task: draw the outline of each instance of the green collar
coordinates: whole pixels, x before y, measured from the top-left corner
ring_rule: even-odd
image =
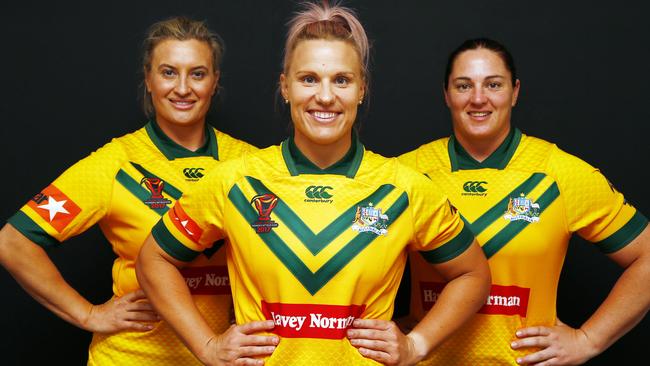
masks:
[[[218,160],[218,154],[217,139],[213,129],[206,122],[205,127],[205,133],[206,139],[205,144],[195,151],[191,151],[171,140],[162,130],[154,120],[151,120],[145,127],[147,133],[154,144],[165,156],[169,160],[173,160],[177,158],[182,158],[204,156],[210,156],[217,160]]]
[[[364,147],[353,132],[351,147],[342,159],[325,169],[321,169],[313,163],[299,150],[294,141],[293,136],[289,136],[281,145],[282,153],[286,165],[291,175],[294,176],[301,174],[331,174],[344,175],[349,178],[353,178],[356,174],[360,166],[364,152]]]
[[[482,169],[487,168],[498,169],[500,170],[505,168],[514,154],[520,142],[522,135],[521,131],[516,128],[511,128],[509,134],[499,147],[487,158],[483,162],[479,162],[472,157],[456,140],[454,134],[450,137],[448,145],[448,151],[451,163],[451,171]]]

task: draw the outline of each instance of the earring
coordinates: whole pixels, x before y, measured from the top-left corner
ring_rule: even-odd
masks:
[[[288,99],[284,99],[285,104],[289,104],[289,100]]]
[[[358,103],[360,106],[363,102],[363,99],[360,99]]]

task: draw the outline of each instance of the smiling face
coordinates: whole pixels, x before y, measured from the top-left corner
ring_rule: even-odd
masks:
[[[196,40],[164,40],[153,49],[150,71],[146,72],[145,81],[147,90],[150,94],[159,126],[164,130],[172,129],[176,127],[202,126],[218,83],[219,73],[213,69],[211,49],[207,43]]]
[[[462,52],[453,63],[453,67],[449,76],[447,90],[445,90],[445,101],[450,110],[452,118],[454,133],[459,140],[470,144],[474,141],[494,141],[498,144],[506,138],[510,128],[511,109],[516,105],[519,89],[519,79],[512,86],[511,74],[501,57],[496,53],[488,49],[481,48]]]
[[[290,56],[289,69],[280,76],[282,96],[289,101],[294,129],[295,144],[304,152],[324,147],[335,148],[334,152],[345,154],[350,146],[352,128],[357,115],[357,108],[364,95],[365,88],[359,56],[352,45],[343,41],[335,40],[307,40],[299,42]]]

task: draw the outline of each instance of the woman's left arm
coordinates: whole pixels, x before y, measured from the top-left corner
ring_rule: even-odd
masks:
[[[622,249],[608,255],[614,261],[625,269],[604,301],[586,322],[579,328],[575,329],[560,322],[552,327],[539,326],[520,329],[515,333],[518,339],[511,344],[512,349],[524,349],[530,347],[538,347],[543,349],[517,359],[517,363],[523,365],[576,365],[581,364],[601,353],[641,321],[650,308],[650,226],[647,226],[635,239]]]
[[[406,336],[402,333],[397,325],[391,321],[371,319],[356,319],[348,333],[351,344],[358,348],[360,353],[364,356],[387,365],[412,365],[421,360],[439,345],[470,318],[483,305],[488,294],[491,280],[489,268],[484,253],[475,240],[466,251],[455,258],[444,263],[435,265],[435,269],[449,281],[444,288],[434,305],[420,322]]]

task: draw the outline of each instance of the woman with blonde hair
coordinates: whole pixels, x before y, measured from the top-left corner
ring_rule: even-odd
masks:
[[[294,133],[283,143],[223,164],[219,175],[212,175],[185,195],[154,228],[140,254],[136,274],[153,304],[202,362],[209,365],[331,365],[414,364],[428,354],[478,309],[488,291],[489,271],[484,256],[453,207],[422,174],[364,149],[354,130],[358,106],[366,101],[368,74],[368,42],[364,29],[352,11],[336,5],[308,3],[290,22],[279,89],[289,109]],[[211,331],[193,305],[178,269],[210,247],[212,241],[228,238],[228,261],[236,318],[240,324],[221,334]],[[420,251],[449,282],[430,313],[406,336],[390,320],[408,249]]]
[[[141,129],[115,139],[68,169],[50,185],[34,196],[23,208],[10,218],[0,233],[0,262],[32,297],[60,317],[78,327],[94,333],[88,354],[88,365],[197,365],[197,360],[184,346],[165,322],[161,322],[140,288],[135,275],[135,260],[142,244],[154,224],[191,185],[195,185],[209,173],[219,174],[217,167],[218,161],[238,156],[252,147],[213,128],[206,123],[206,115],[218,86],[223,46],[219,37],[208,29],[205,23],[183,17],[175,17],[152,24],[143,45],[144,108],[151,120]],[[117,255],[112,271],[114,296],[104,304],[91,304],[65,281],[44,250],[82,233],[96,223],[97,222]],[[225,252],[217,243],[213,249],[190,263],[183,273],[192,294],[192,299],[211,329],[220,333],[229,327],[231,300],[225,264]]]

